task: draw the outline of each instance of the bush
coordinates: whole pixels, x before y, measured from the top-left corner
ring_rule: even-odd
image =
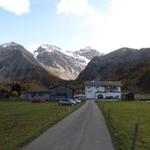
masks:
[[[17,91],[12,91],[11,94],[11,96],[18,97],[19,95]]]

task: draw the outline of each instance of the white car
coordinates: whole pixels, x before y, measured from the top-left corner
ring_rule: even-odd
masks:
[[[68,98],[61,98],[59,101],[59,105],[75,105],[77,103],[73,100]]]
[[[82,101],[76,98],[73,98],[73,99],[76,103],[80,103]]]

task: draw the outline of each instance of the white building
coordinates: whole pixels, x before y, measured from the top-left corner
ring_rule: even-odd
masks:
[[[84,82],[85,86],[85,93],[86,99],[121,99],[121,84],[122,86],[121,82],[117,81],[86,81]]]

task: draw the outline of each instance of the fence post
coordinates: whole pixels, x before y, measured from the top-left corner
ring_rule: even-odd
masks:
[[[104,109],[104,104],[105,103],[101,102],[102,112]]]
[[[140,124],[136,123],[134,129],[134,131],[132,137],[131,150],[135,150],[135,149],[137,138],[138,133],[139,129],[139,125]]]
[[[58,120],[58,109],[56,109],[56,123]]]
[[[68,106],[68,113],[70,113],[70,106]]]
[[[108,122],[110,122],[111,109],[109,107],[108,112]]]

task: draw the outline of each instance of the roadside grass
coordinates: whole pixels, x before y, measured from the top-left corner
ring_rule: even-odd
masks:
[[[97,102],[98,105],[101,109],[105,118],[106,123],[108,127],[116,150],[131,150],[131,141],[135,125],[137,122],[139,125],[139,131],[137,137],[136,150],[150,150],[150,103],[136,101],[132,102],[120,101],[116,101],[118,102]]]
[[[70,113],[80,107],[83,104],[79,104],[74,106],[57,106],[59,105],[55,102],[37,103],[26,102],[20,101],[8,101],[6,102],[0,102],[0,150],[17,150],[21,148],[24,145],[31,141],[36,137],[38,136],[48,128],[50,127]]]

